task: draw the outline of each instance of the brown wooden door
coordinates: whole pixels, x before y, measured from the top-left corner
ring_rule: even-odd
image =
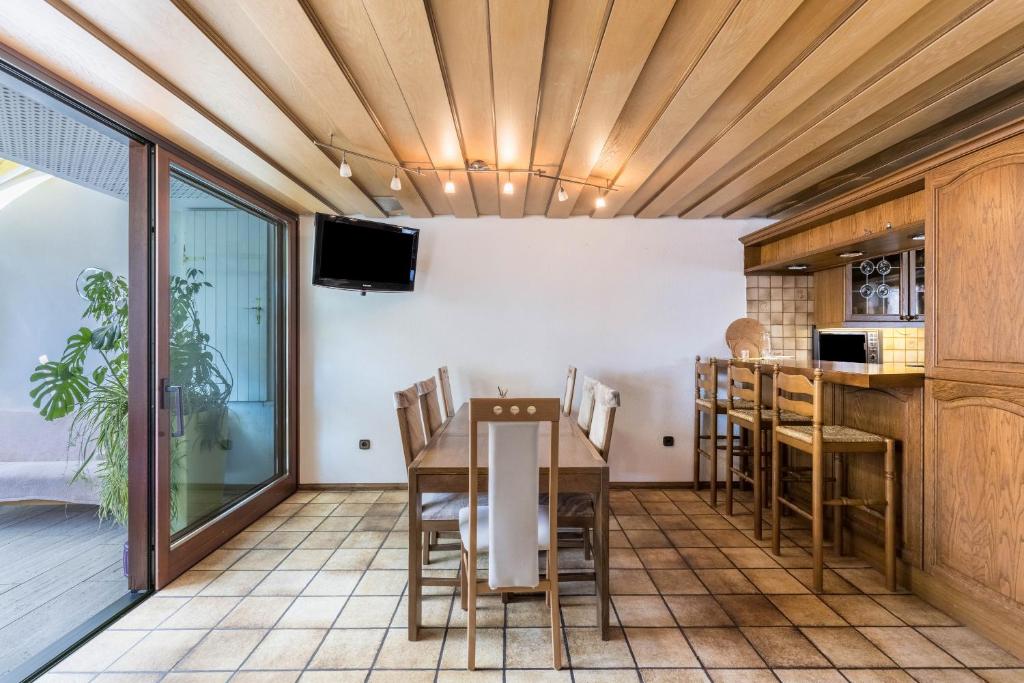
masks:
[[[157,148],[157,179],[155,308],[156,410],[155,536],[157,588],[168,583],[293,492],[296,488],[295,387],[295,218],[267,206],[241,188],[212,176],[164,149]]]

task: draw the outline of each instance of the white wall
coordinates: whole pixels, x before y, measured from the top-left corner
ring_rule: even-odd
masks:
[[[0,410],[32,410],[29,377],[42,354],[58,360],[64,348],[67,337],[83,324],[81,317],[85,302],[75,292],[75,280],[83,268],[93,266],[127,276],[128,202],[52,177],[0,209],[0,321],[4,322],[0,340]]]
[[[738,236],[766,224],[762,221],[595,219],[401,219],[392,222],[422,229],[415,293],[367,295],[311,286],[312,218],[304,216],[300,224],[300,481],[306,483],[404,482],[406,478],[392,399],[394,391],[433,374],[441,364],[449,365],[456,402],[475,396],[496,395],[496,385],[510,386],[512,394],[560,396],[567,364],[579,367],[577,394],[584,374],[594,376],[621,391],[622,406],[617,414],[611,455],[612,481],[678,481],[691,479],[693,356],[724,352],[724,330],[730,321],[745,314],[745,284]],[[358,451],[359,438],[372,439],[372,450]],[[662,447],[662,435],[675,435],[674,448]]]

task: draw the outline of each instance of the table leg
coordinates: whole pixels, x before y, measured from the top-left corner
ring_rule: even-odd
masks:
[[[594,553],[598,624],[600,625],[603,640],[608,640],[610,636],[609,629],[609,604],[610,598],[609,569],[609,492],[608,472],[605,468],[600,488],[597,493],[596,500],[594,539]]]
[[[420,513],[420,497],[415,469],[409,469],[409,528],[408,553],[409,565],[408,574],[409,578],[408,587],[408,640],[413,641],[418,640],[419,634],[422,593],[422,574],[421,553],[422,535]]]

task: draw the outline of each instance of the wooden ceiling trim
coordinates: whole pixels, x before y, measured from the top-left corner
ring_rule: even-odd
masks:
[[[813,154],[830,140],[850,129],[858,129],[871,115],[946,69],[953,67],[963,55],[971,51],[970,46],[987,44],[1024,21],[1018,0],[994,0],[962,20],[953,20],[945,24],[922,45],[896,64],[889,65],[869,80],[866,87],[856,89],[843,99],[842,104],[818,120],[811,127],[789,136],[783,144],[766,155],[754,154],[745,164],[747,170],[722,178],[720,186],[682,215],[718,215],[731,205],[743,194],[780,171],[800,157]],[[953,3],[941,3],[943,10],[951,7]]]
[[[560,0],[550,6],[539,93],[539,102],[532,154],[532,166],[553,175],[557,174],[565,153],[574,124],[577,118],[589,77],[598,53],[601,37],[611,11],[611,0]],[[553,181],[535,176],[530,178],[527,190],[526,214],[543,216],[556,186]]]
[[[115,106],[129,116],[204,160],[224,168],[237,177],[253,183],[257,190],[294,211],[311,210],[339,211],[338,204],[311,187],[237,130],[155,70],[78,11],[59,0],[46,0],[42,3],[3,4],[6,11],[22,10],[22,14],[8,15],[12,32],[5,41],[8,45],[18,45],[25,55],[84,90],[115,101]],[[73,39],[56,44],[42,38],[38,27],[45,27],[44,35],[74,35]],[[46,13],[44,7],[53,11],[69,24],[61,25],[55,17]],[[103,64],[95,72],[85,71],[83,65]],[[245,161],[232,149],[236,145],[245,150]],[[36,49],[35,45],[48,45],[43,53]],[[25,35],[31,35],[31,42],[18,40]],[[107,58],[103,51],[117,55],[114,59]],[[160,110],[152,108],[157,101],[162,103]],[[75,35],[70,25],[84,33]],[[140,97],[138,93],[147,93],[149,99]],[[111,76],[117,72],[121,82]],[[286,189],[290,185],[300,192]]]
[[[494,118],[494,128],[497,168],[528,169],[532,166],[545,48],[547,41],[549,0],[489,0],[488,7],[488,34]],[[495,177],[497,186],[512,182],[513,194],[500,193],[500,216],[508,218],[518,218],[524,215],[528,192],[529,175],[524,174],[506,174]]]
[[[676,2],[612,130],[592,171],[593,176],[599,178],[615,178],[624,164],[657,122],[716,35],[740,0],[717,0],[712,2]]]
[[[426,7],[420,2],[404,2],[400,0],[376,0],[364,5],[381,46],[426,148],[432,168],[461,169],[465,167],[465,157],[447,89]],[[456,187],[456,193],[446,195],[452,211],[458,217],[476,217],[478,213],[468,175],[463,171],[456,171],[450,176]]]
[[[854,190],[863,183],[872,182],[954,146],[960,145],[971,139],[1017,120],[1024,119],[1024,83],[1017,84],[962,112],[957,115],[932,126],[860,162],[841,171],[766,209],[762,213],[774,219],[785,220]]]
[[[378,206],[352,183],[341,181],[326,158],[311,145],[303,133],[274,103],[183,14],[171,4],[144,5],[145,12],[138,11],[139,5],[123,5],[102,0],[75,0],[64,5],[96,27],[131,54],[133,59],[145,64],[156,73],[170,71],[177,77],[173,80],[181,92],[186,92],[209,111],[217,111],[218,117],[249,142],[344,211],[364,213],[371,216],[384,216]],[[147,28],[155,23],[161,25],[163,31],[176,37],[174,41],[153,40]]]
[[[301,14],[284,5],[247,3],[234,0],[193,0],[193,6],[184,0],[171,1],[307,136],[311,143],[337,135],[336,144],[396,162],[392,150],[317,34],[314,26]],[[402,190],[395,192],[389,189],[390,169],[382,165],[354,156],[348,160],[354,172],[350,180],[369,198],[395,195],[410,215],[425,217],[432,215],[411,183],[403,184]],[[341,154],[316,147],[335,167],[340,163]],[[288,46],[287,59],[278,46]]]
[[[490,59],[480,59],[481,55],[489,55],[487,5],[482,2],[465,3],[460,0],[428,0],[427,5],[440,55],[439,59],[455,110],[455,119],[468,160],[480,159],[491,165],[495,164],[494,117]],[[495,215],[499,212],[498,185],[495,177],[488,174],[469,175],[480,215]]]
[[[906,0],[899,2],[888,0],[869,0],[857,8],[838,26],[780,82],[760,99],[750,111],[697,157],[645,206],[640,215],[644,217],[659,216],[670,212],[671,207],[692,194],[731,161],[745,156],[745,150],[783,121],[792,121],[791,116],[825,84],[831,83],[835,77],[851,66],[858,58],[888,37],[886,28],[891,32],[914,15],[929,0]],[[805,35],[801,42],[813,42]]]
[[[600,45],[560,169],[560,174],[582,180],[588,179],[611,132],[668,18],[675,0],[618,0],[613,5],[601,39]],[[551,197],[546,216],[556,218],[571,215],[582,186],[571,184],[564,187],[569,197],[566,201],[559,201],[556,195]]]
[[[616,176],[615,181],[622,188],[606,198],[607,207],[593,211],[594,217],[611,217],[617,215],[621,210],[663,165],[677,145],[695,126],[782,25],[800,3],[794,2],[780,3],[705,4],[695,8],[704,12],[694,19],[691,40],[703,49],[694,55],[695,61],[680,83],[670,102],[665,106]]]
[[[412,116],[367,12],[361,0],[299,0],[299,5],[318,32],[338,67],[364,103],[364,107],[394,151],[394,156],[408,166],[430,166],[429,156],[420,133]],[[408,180],[414,186],[431,214],[452,214],[451,206],[432,173],[421,175],[399,171],[404,190]]]
[[[956,69],[948,69],[865,120],[866,131],[848,130],[823,146],[824,158],[810,163],[803,159],[736,200],[734,207],[723,211],[725,215],[737,214],[760,215],[778,201],[855,163],[888,148],[981,102],[993,91],[1003,91],[1019,82],[1024,55],[1024,24],[999,40],[984,47],[958,64]]]

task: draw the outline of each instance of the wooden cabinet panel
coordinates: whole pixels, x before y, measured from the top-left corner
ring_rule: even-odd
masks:
[[[826,327],[841,326],[845,318],[845,267],[841,266],[813,273],[815,311],[814,316],[815,325],[820,328]]]
[[[928,261],[926,294],[930,321],[927,340],[929,376],[1024,386],[1024,336],[1021,332],[1021,322],[1024,317],[1024,138],[1017,137],[965,157],[928,175],[926,190],[931,198],[927,226]]]
[[[1024,462],[1019,451],[1024,439],[1024,389],[937,380],[927,382],[925,486],[930,495],[926,527],[926,569],[955,582],[964,589],[1009,608],[1024,606]]]

